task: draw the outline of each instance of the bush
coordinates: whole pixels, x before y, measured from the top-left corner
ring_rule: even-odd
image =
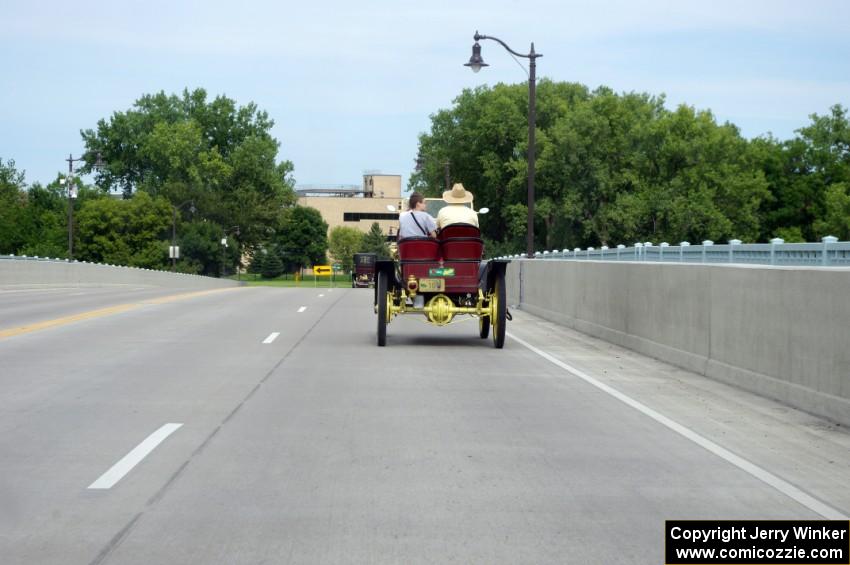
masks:
[[[283,262],[277,253],[267,253],[262,262],[262,269],[261,273],[263,278],[276,278],[283,274],[284,270]]]

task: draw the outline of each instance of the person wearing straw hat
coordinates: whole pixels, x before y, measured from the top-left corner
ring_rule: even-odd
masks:
[[[477,227],[479,226],[477,214],[471,207],[466,205],[473,201],[473,194],[465,190],[461,183],[455,183],[451,190],[443,192],[443,200],[448,204],[439,211],[437,218],[437,227],[441,229],[452,224],[469,224]]]

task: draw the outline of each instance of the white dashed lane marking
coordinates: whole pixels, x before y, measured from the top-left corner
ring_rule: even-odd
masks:
[[[117,483],[169,436],[183,425],[182,423],[169,423],[164,425],[149,436],[114,465],[93,483],[87,489],[109,489]]]

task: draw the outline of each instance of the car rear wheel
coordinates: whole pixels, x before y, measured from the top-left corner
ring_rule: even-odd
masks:
[[[386,342],[387,313],[388,301],[388,281],[386,272],[379,272],[377,279],[376,291],[377,311],[377,346],[385,346]]]
[[[505,278],[504,272],[496,275],[493,293],[491,299],[491,321],[494,346],[499,349],[503,348],[505,337],[506,313],[506,301]]]

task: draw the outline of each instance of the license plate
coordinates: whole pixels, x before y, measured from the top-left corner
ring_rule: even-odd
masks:
[[[429,276],[434,277],[455,277],[455,268],[448,268],[442,267],[444,268],[433,268],[429,269]]]
[[[420,278],[419,281],[419,290],[423,292],[445,292],[445,279],[429,278]]]

